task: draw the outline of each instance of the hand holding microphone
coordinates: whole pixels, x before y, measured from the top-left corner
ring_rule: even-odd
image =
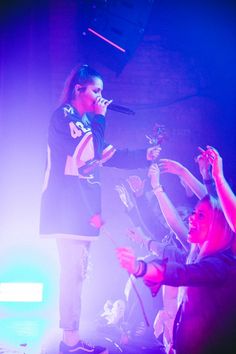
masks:
[[[95,105],[98,107],[95,109],[95,113],[97,114],[101,114],[105,115],[107,109],[120,113],[130,115],[134,115],[135,113],[134,111],[126,107],[119,105],[114,104],[111,102],[113,102],[112,98],[111,100],[104,99],[103,97],[98,97],[95,103]],[[102,112],[104,113],[100,113],[100,111]]]
[[[113,100],[108,100],[102,97],[102,96],[98,96],[94,104],[95,105],[94,112],[96,114],[100,114],[105,116],[106,114],[107,109],[109,105],[110,105]]]

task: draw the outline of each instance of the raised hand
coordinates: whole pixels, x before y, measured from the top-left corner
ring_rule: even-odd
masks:
[[[156,145],[156,146],[151,147],[147,149],[147,160],[151,161],[155,161],[158,157],[161,151],[161,149],[160,145]]]
[[[129,185],[133,193],[135,193],[136,196],[141,196],[143,193],[146,180],[142,180],[139,176],[135,175],[132,175],[127,178],[127,182]]]
[[[208,159],[212,166],[212,175],[214,179],[216,179],[223,176],[223,162],[221,157],[219,153],[216,149],[211,146],[208,145],[207,148],[206,153],[208,157]]]
[[[123,184],[119,185],[116,185],[115,188],[116,192],[117,191],[122,202],[129,210],[133,208],[134,205],[127,190]]]
[[[185,169],[185,167],[180,163],[176,161],[168,159],[160,159],[159,163],[158,164],[161,173],[171,173],[177,175],[181,177]]]
[[[208,145],[205,153],[208,159],[212,166],[212,175],[216,185],[217,194],[220,201],[226,218],[233,232],[236,232],[236,196],[224,176],[223,169],[223,162],[221,157],[218,151],[213,147]]]
[[[207,155],[206,151],[200,147],[198,147],[198,149],[200,152],[200,154],[196,157],[195,162],[197,162],[199,167],[199,170],[202,176],[203,180],[207,180],[211,179],[212,175],[211,168],[211,164]]]

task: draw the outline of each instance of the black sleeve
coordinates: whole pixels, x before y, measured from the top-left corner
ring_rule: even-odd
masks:
[[[173,286],[216,286],[223,283],[226,280],[229,268],[227,260],[222,256],[209,256],[205,257],[197,263],[188,265],[179,263],[169,262],[166,265],[164,277],[163,284]]]
[[[146,157],[146,149],[142,149],[134,150],[133,151],[126,149],[122,149],[124,150],[116,150],[115,152],[110,159],[106,161],[103,165],[109,167],[115,167],[123,169],[130,169],[145,168],[149,166],[150,164]]]
[[[176,246],[169,244],[167,244],[164,249],[163,252],[163,258],[169,259],[167,260],[170,262],[174,262],[183,264],[186,262],[187,254],[187,253],[183,248],[181,249]]]
[[[50,146],[55,146],[55,147],[61,155],[62,154],[67,154],[72,155],[75,147],[75,140],[71,138],[71,134],[70,129],[69,122],[65,117],[62,109],[60,108],[53,112],[51,119],[50,120],[48,135],[48,142]]]
[[[105,125],[105,117],[102,115],[95,115],[91,120],[91,128],[93,136],[94,152],[95,155],[94,158],[100,161],[104,147],[104,143]]]

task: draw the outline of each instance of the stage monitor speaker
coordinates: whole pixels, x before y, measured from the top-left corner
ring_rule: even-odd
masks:
[[[153,1],[149,0],[142,0],[138,1],[134,0],[116,0],[112,1],[96,1],[91,4],[91,11],[92,15],[83,32],[84,42],[84,47],[90,57],[94,56],[98,59],[117,72],[120,72],[132,56],[136,49],[142,38],[152,9]]]

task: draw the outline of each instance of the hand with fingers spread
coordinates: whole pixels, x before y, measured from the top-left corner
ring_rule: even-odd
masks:
[[[176,161],[168,159],[160,159],[160,161],[158,165],[160,169],[161,173],[169,173],[174,174],[181,177],[185,170],[185,167],[180,163]]]
[[[141,196],[143,194],[144,190],[145,182],[146,182],[145,178],[143,181],[139,176],[135,175],[132,175],[127,178],[127,182],[129,185],[133,193],[135,193],[136,196]]]
[[[123,184],[119,185],[116,185],[115,188],[116,192],[117,191],[122,202],[128,210],[131,210],[134,206],[134,205],[129,194],[127,190]]]
[[[202,199],[207,193],[207,191],[205,187],[188,169],[180,163],[176,161],[168,159],[160,159],[160,161],[158,165],[161,173],[169,173],[177,175],[181,180],[181,183],[183,183],[189,187],[196,196],[200,199]]]

